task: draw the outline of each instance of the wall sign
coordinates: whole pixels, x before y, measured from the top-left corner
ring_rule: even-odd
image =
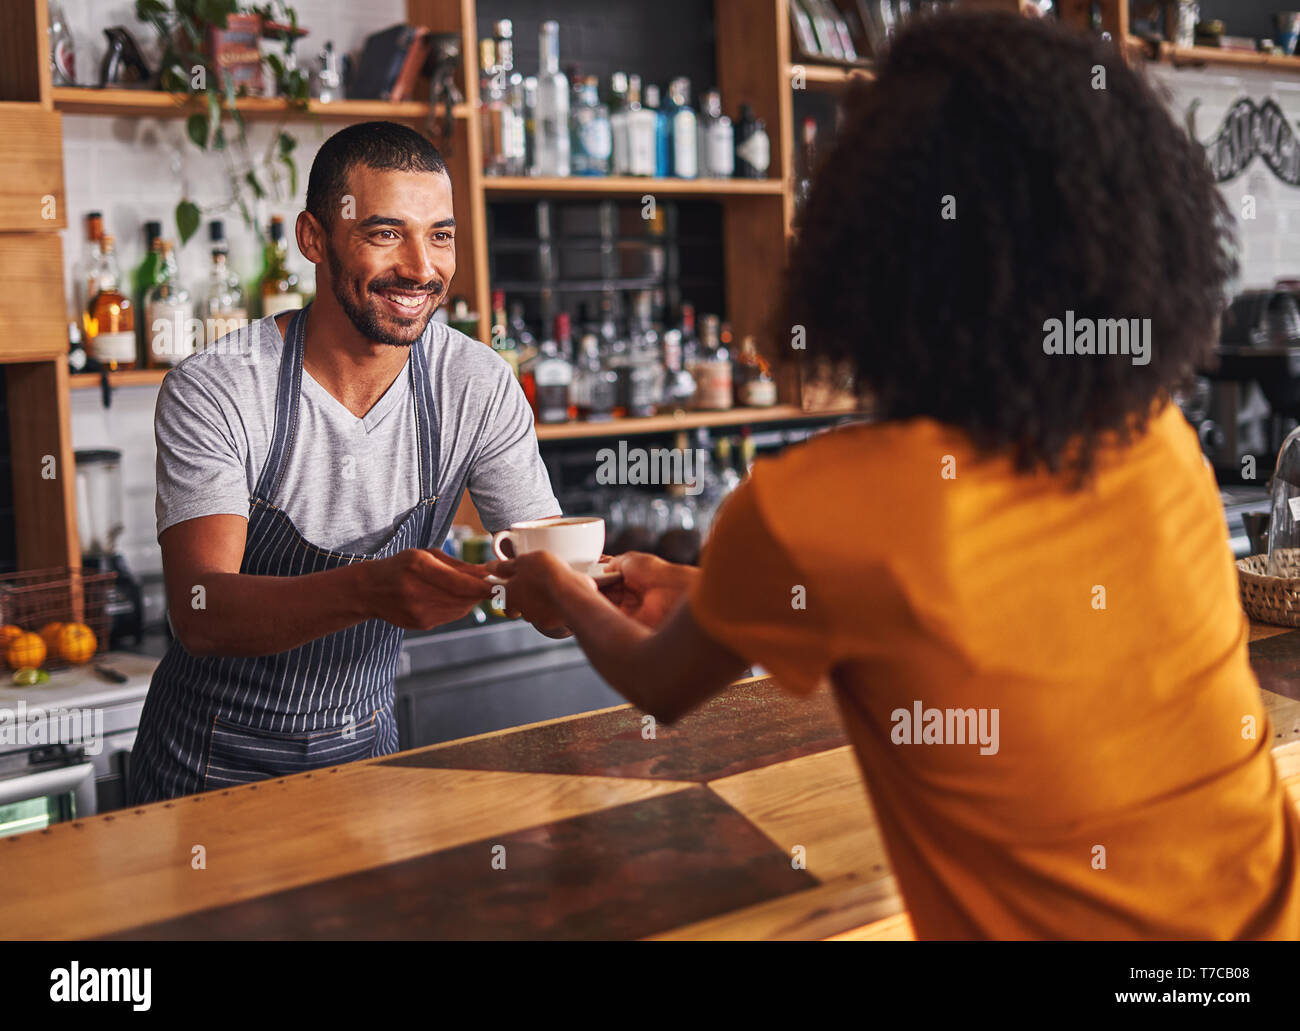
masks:
[[[1256,157],[1260,157],[1280,180],[1294,186],[1300,186],[1300,139],[1279,105],[1270,98],[1259,104],[1248,98],[1240,98],[1229,108],[1217,133],[1204,144],[1210,166],[1218,183],[1227,182],[1241,175]],[[1190,126],[1198,102],[1194,102],[1188,118]]]

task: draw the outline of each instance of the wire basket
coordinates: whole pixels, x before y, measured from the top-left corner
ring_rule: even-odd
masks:
[[[117,577],[116,572],[88,573],[79,568],[58,567],[48,569],[0,575],[0,623],[19,626],[22,630],[38,634],[51,623],[82,623],[95,635],[95,655],[107,649],[111,618],[108,608],[109,597]],[[57,646],[48,640],[45,668],[56,669],[71,665],[59,652]]]

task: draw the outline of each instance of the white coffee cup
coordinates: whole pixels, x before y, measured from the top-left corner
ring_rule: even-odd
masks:
[[[499,531],[493,535],[493,549],[498,558],[509,559],[532,551],[549,551],[576,570],[585,571],[595,564],[603,553],[605,538],[605,521],[598,517],[553,517],[548,519],[515,523],[507,530]],[[501,546],[508,540],[514,553],[508,555]]]

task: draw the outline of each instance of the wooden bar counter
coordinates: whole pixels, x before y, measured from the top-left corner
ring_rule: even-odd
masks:
[[[763,677],[739,682],[681,722],[646,735],[641,712],[622,706],[290,777],[87,818],[0,841],[0,874],[9,887],[0,900],[0,935],[6,938],[222,939],[581,938],[909,938],[911,931],[863,785],[829,691],[800,700]],[[1300,805],[1300,632],[1255,625],[1250,652],[1270,713],[1275,759],[1292,799]],[[800,845],[806,865],[791,862]]]

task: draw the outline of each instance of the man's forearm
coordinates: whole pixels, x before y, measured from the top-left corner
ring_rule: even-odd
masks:
[[[267,655],[285,651],[369,618],[362,588],[361,563],[321,572],[289,577],[247,575],[235,573],[213,573],[198,576],[185,597],[169,599],[173,625],[187,650],[196,655],[245,656]]]

